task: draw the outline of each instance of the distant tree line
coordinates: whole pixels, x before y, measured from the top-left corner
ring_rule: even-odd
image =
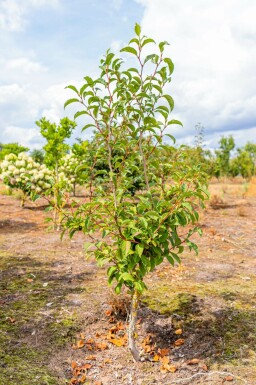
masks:
[[[169,160],[170,167],[166,170],[166,174],[172,171],[171,164],[179,158],[179,162],[184,165],[187,162],[200,165],[209,176],[218,178],[223,176],[232,177],[241,176],[248,179],[256,174],[256,144],[248,141],[243,147],[236,147],[235,141],[232,135],[228,136],[221,136],[218,148],[213,151],[204,147],[204,128],[200,123],[195,126],[196,131],[194,145],[190,146],[189,145],[171,146],[167,144],[163,145],[158,154],[160,160]],[[72,146],[66,144],[60,149],[56,151],[60,163],[62,158],[67,154],[71,153],[78,158],[80,163],[85,165],[84,170],[89,170],[93,162],[95,151],[100,152],[105,152],[104,147],[95,149],[95,140],[90,142],[78,138]],[[49,143],[41,149],[37,149],[31,150],[29,154],[35,162],[46,165],[51,168],[53,162],[51,158],[52,154],[52,149],[48,152]],[[23,146],[17,143],[0,144],[0,162],[10,153],[17,155],[22,152],[28,152],[29,148]],[[104,179],[104,172],[108,169],[108,165],[103,163],[100,156],[97,160],[97,165],[96,167],[98,180]],[[131,186],[131,191],[141,187],[140,173],[139,169],[131,171],[131,177],[134,182]],[[42,129],[42,126],[50,127],[48,139],[55,148],[56,143],[51,139],[51,131],[56,126],[44,118],[36,124]],[[58,130],[55,132],[58,138]]]

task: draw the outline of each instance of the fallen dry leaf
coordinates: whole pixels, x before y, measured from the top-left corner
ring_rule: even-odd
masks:
[[[90,356],[87,356],[86,355],[85,360],[96,360],[96,356],[94,355],[88,355]]]
[[[181,335],[183,332],[184,331],[180,328],[181,329],[177,329],[174,333],[177,335]]]
[[[80,333],[80,338],[84,340],[85,340],[85,336],[84,333]]]
[[[190,360],[186,363],[189,365],[194,365],[199,363],[201,361],[199,359],[195,358]]]
[[[161,357],[167,356],[169,354],[170,350],[168,349],[160,349],[159,347],[158,352]]]
[[[228,381],[232,381],[235,379],[233,377],[229,375],[230,376],[225,377],[225,380]]]
[[[85,346],[85,342],[83,340],[79,340],[77,343],[77,348],[79,349]]]
[[[160,362],[164,365],[169,364],[170,359],[168,358],[170,357],[163,356],[165,357],[160,357]]]
[[[180,338],[181,339],[176,340],[174,344],[176,347],[183,345],[185,341],[184,339]]]
[[[105,310],[105,315],[108,317],[110,317],[112,314],[113,313],[112,310],[107,310],[106,312]]]
[[[154,362],[158,362],[160,358],[160,356],[156,354],[155,356],[154,354],[153,361]]]
[[[109,342],[119,347],[127,345],[126,344],[126,340],[122,338],[109,338]]]
[[[72,361],[71,364],[72,369],[75,369],[77,367],[77,363],[74,361]]]
[[[95,347],[97,348],[95,349],[101,350],[105,350],[109,347],[108,346],[107,344],[103,342],[104,343],[97,343]]]
[[[87,363],[83,365],[82,364],[81,369],[89,370],[87,369],[89,369],[94,365]]]

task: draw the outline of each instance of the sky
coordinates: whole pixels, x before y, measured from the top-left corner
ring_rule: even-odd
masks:
[[[0,0],[0,143],[17,142],[32,149],[41,148],[44,143],[35,122],[44,116],[55,123],[65,116],[73,118],[74,108],[63,109],[64,102],[73,95],[65,87],[70,84],[81,85],[84,76],[97,76],[99,61],[109,47],[116,53],[134,36],[135,21],[141,25],[143,34],[158,41],[167,40],[170,44],[166,50],[176,66],[168,92],[175,99],[175,107],[171,118],[183,121],[183,126],[173,126],[170,132],[176,137],[178,143],[193,144],[196,124],[201,123],[205,129],[205,146],[216,149],[221,136],[233,135],[239,148],[249,141],[256,142],[256,8],[256,0],[55,0]],[[91,136],[90,132],[81,133],[81,117],[72,141],[77,137],[86,139]]]

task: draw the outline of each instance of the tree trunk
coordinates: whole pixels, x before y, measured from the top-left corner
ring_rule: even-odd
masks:
[[[25,204],[26,196],[23,192],[21,199],[20,207],[24,208]]]
[[[129,317],[128,336],[128,345],[132,355],[135,361],[140,361],[140,354],[136,346],[135,341],[136,324],[138,308],[139,304],[139,295],[138,290],[134,289],[132,296],[131,308]]]

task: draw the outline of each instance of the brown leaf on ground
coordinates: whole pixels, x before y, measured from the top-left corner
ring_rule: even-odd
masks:
[[[83,340],[79,340],[77,343],[77,348],[79,349],[85,346],[85,342]]]
[[[96,356],[94,355],[88,355],[90,356],[87,356],[86,355],[85,360],[96,360]]]
[[[174,345],[177,347],[183,345],[185,341],[185,340],[181,338],[177,340],[174,342]]]
[[[183,330],[181,328],[174,331],[176,332],[173,332],[177,335],[181,335],[183,332]]]
[[[154,362],[158,362],[160,360],[160,356],[156,354],[155,356],[154,354],[153,361]]]
[[[71,364],[72,369],[75,369],[77,367],[77,363],[74,361],[72,361]]]
[[[186,363],[189,365],[195,365],[199,363],[201,361],[199,359],[195,358],[190,360]]]
[[[113,311],[111,310],[107,310],[106,312],[105,310],[105,314],[108,318],[109,317],[113,314]]]
[[[170,349],[160,349],[159,347],[158,352],[161,357],[167,356],[170,352]]]
[[[119,347],[127,345],[126,344],[126,340],[123,338],[110,338],[108,339],[110,343],[114,344],[114,345]]]
[[[102,342],[103,343],[96,343],[95,348],[96,346],[96,349],[100,350],[104,350],[108,349],[108,345],[106,343]]]
[[[230,381],[230,382],[234,380],[234,379],[231,375],[227,375],[229,376],[225,377],[225,381]]]

